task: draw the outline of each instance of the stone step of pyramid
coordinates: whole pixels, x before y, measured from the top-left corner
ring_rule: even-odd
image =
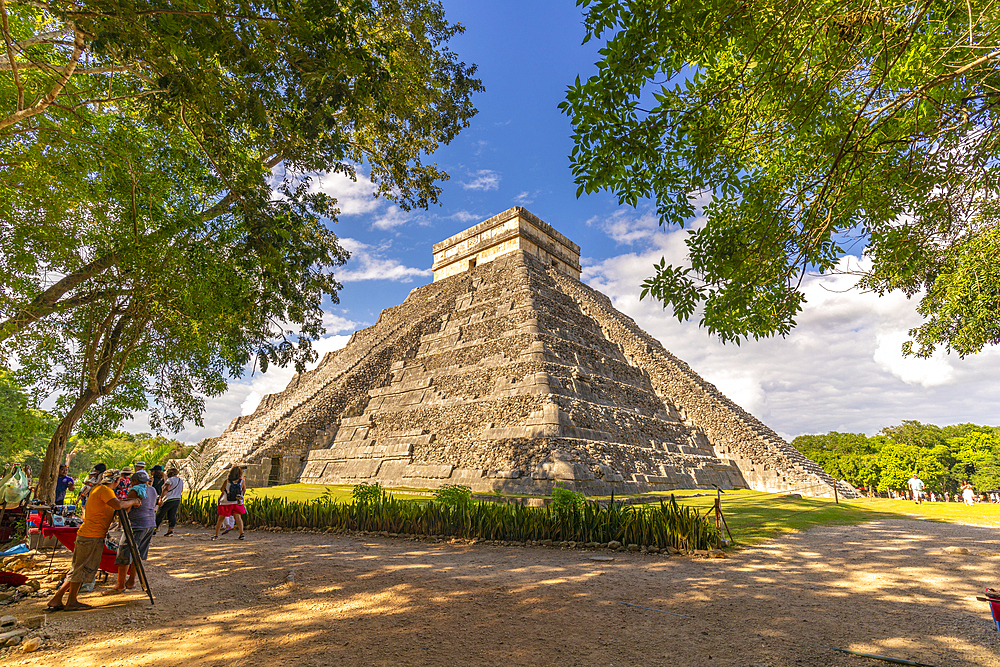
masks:
[[[731,401],[614,307],[609,299],[579,281],[579,248],[526,211],[516,207],[435,246],[435,283],[414,289],[403,303],[383,311],[375,325],[355,333],[344,349],[325,358],[314,370],[295,377],[284,392],[265,398],[253,415],[237,418],[225,433],[204,445],[220,454],[211,471],[219,476],[233,463],[247,464],[250,484],[297,481],[352,484],[362,482],[433,488],[460,483],[478,491],[546,492],[558,483],[592,495],[678,488],[750,488],[787,493],[799,487],[811,495],[832,495],[835,481],[750,414]]]

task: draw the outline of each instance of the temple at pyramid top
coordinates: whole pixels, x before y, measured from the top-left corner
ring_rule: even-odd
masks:
[[[580,258],[580,247],[523,207],[513,207],[433,246],[433,262],[434,282],[471,269],[506,255],[520,251],[527,253],[539,259],[544,265],[579,280],[581,275]]]

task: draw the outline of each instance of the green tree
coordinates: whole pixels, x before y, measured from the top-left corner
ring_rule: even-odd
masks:
[[[31,398],[14,379],[13,374],[0,367],[0,459],[9,462],[25,463],[25,455],[40,449],[44,452],[44,446],[55,427],[57,420],[49,413],[35,408]]]
[[[734,1],[577,0],[586,10],[586,40],[607,38],[595,76],[570,86],[563,107],[575,127],[571,162],[580,193],[609,190],[630,206],[652,198],[662,224],[684,226],[695,215],[694,196],[711,193],[703,224],[688,235],[689,266],[659,264],[641,289],[685,320],[701,310],[701,325],[727,342],[789,333],[805,299],[800,286],[806,273],[847,270],[840,260],[852,248],[865,248],[872,264],[849,268],[859,276],[858,288],[884,294],[895,290],[917,297],[924,323],[911,331],[903,352],[928,357],[939,345],[965,356],[1000,341],[1000,274],[994,259],[1000,251],[998,92],[1000,88],[1000,15],[992,1],[874,4],[860,0],[832,3],[815,0],[741,2]]]
[[[976,489],[989,490],[1000,488],[1000,434],[983,432],[972,432],[963,437],[950,438],[948,443],[954,454],[956,460],[955,471],[956,480],[968,479]]]
[[[444,45],[462,27],[448,24],[438,2],[202,3],[82,2],[70,6],[10,0],[2,7],[7,78],[0,76],[0,291],[0,359],[17,358],[19,378],[36,389],[58,394],[61,422],[50,443],[41,476],[40,493],[52,495],[57,468],[76,423],[90,436],[105,432],[153,400],[153,427],[179,428],[185,420],[199,421],[204,397],[216,393],[249,362],[303,365],[315,356],[310,342],[323,333],[321,303],[340,289],[332,271],[347,258],[322,219],[336,220],[336,201],[311,190],[309,173],[336,171],[354,177],[357,165],[367,164],[378,192],[407,208],[435,203],[445,174],[421,158],[452,139],[474,113],[470,96],[482,86]]]

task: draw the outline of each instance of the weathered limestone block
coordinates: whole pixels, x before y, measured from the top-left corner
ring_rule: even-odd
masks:
[[[355,332],[346,348],[324,357],[317,369],[295,376],[284,391],[264,398],[254,414],[235,419],[221,436],[207,443],[223,454],[216,466],[219,475],[235,461],[261,461],[252,474],[256,483],[299,480],[327,484],[365,481],[432,488],[458,482],[479,491],[548,492],[556,482],[589,494],[713,486],[832,495],[833,480],[764,425],[730,401],[616,309],[606,297],[583,285],[571,272],[541,261],[539,253],[506,246],[481,264],[449,254],[435,283],[414,289],[401,305],[383,310],[374,326]],[[494,251],[488,225],[480,226],[470,259]],[[270,467],[276,456],[281,471]],[[512,226],[504,234],[522,234]]]

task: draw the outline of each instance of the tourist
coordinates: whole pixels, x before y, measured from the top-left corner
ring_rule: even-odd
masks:
[[[119,472],[113,489],[116,495],[121,501],[127,498],[131,489],[131,476],[134,472],[132,466],[125,466]]]
[[[219,515],[213,540],[217,540],[225,517],[230,516],[234,517],[239,533],[238,539],[244,540],[244,528],[242,517],[246,512],[243,502],[243,496],[245,492],[245,484],[241,468],[237,466],[233,466],[226,480],[220,488],[222,495],[219,502],[218,509]]]
[[[135,470],[136,472],[141,471],[145,471],[146,465],[144,461],[140,460],[135,462],[134,463]]]
[[[55,505],[63,505],[65,502],[65,498],[67,491],[75,489],[75,480],[68,475],[69,469],[67,465],[60,465],[59,472],[56,483]]]
[[[181,502],[184,485],[183,481],[179,476],[179,471],[175,468],[169,468],[167,472],[167,477],[164,487],[164,492],[160,497],[160,507],[156,514],[154,535],[165,517],[168,521],[168,532],[163,536],[171,536],[176,525],[176,520],[177,511]]]
[[[921,504],[923,492],[925,486],[922,480],[914,473],[908,482],[908,486],[912,493],[913,499],[916,504]]]
[[[157,492],[158,497],[162,498],[164,486],[166,481],[166,477],[164,473],[164,468],[160,465],[156,465],[151,469],[152,485]]]
[[[974,505],[974,492],[973,487],[969,484],[967,480],[963,480],[963,483],[961,487],[964,503],[967,505]]]
[[[140,504],[132,508],[127,515],[128,521],[140,560],[146,560],[155,525],[155,509],[158,496],[154,488],[149,484],[150,480],[148,473],[144,470],[139,470],[132,475],[130,479],[132,486],[128,496],[128,500],[139,499]],[[131,549],[126,539],[119,544],[115,562],[118,567],[118,576],[116,588],[103,592],[104,596],[123,592],[134,587],[137,568],[133,563]]]
[[[73,611],[91,609],[91,605],[78,601],[77,596],[83,583],[93,580],[99,567],[104,548],[105,537],[117,510],[122,509],[129,509],[140,504],[140,499],[118,500],[110,485],[117,481],[113,472],[105,472],[100,483],[90,490],[82,524],[77,533],[70,574],[52,597],[47,604],[47,611]],[[68,600],[63,604],[63,596],[68,592]]]
[[[91,470],[78,495],[78,503],[83,507],[85,507],[88,495],[94,487],[98,485],[107,468],[104,463],[97,463]]]

